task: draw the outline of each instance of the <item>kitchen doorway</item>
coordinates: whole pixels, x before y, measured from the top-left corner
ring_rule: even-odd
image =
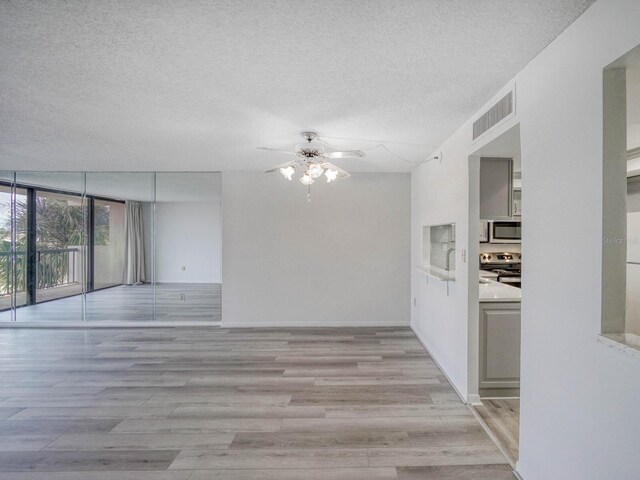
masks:
[[[523,182],[519,124],[515,124],[494,139],[486,143],[469,157],[470,200],[469,209],[469,288],[470,292],[469,321],[469,402],[474,413],[514,467],[518,459],[519,443],[521,317],[522,293],[527,284],[521,280],[525,267],[522,244],[523,218]]]

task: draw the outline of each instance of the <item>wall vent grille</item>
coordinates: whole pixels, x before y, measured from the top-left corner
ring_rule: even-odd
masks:
[[[513,91],[511,91],[501,99],[484,114],[473,123],[473,141],[490,129],[513,112]]]

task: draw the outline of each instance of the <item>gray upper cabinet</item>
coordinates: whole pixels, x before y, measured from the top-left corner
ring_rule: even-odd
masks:
[[[482,157],[480,165],[480,218],[484,220],[495,220],[508,219],[513,216],[513,159],[509,158],[504,158]]]

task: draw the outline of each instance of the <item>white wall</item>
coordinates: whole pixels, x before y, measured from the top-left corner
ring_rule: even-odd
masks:
[[[222,176],[223,262],[224,291],[223,296],[223,326],[276,325],[408,325],[410,296],[410,174],[356,174],[348,179],[329,184],[319,181],[312,188],[312,203],[307,202],[306,188],[296,181],[288,182],[279,175],[250,172],[224,172]]]
[[[412,175],[412,267],[422,263],[423,226],[456,223],[455,283],[448,284],[427,277],[418,269],[412,268],[412,297],[417,300],[411,311],[411,326],[437,362],[441,364],[453,385],[462,396],[466,398],[467,352],[467,309],[466,286],[468,275],[460,253],[468,247],[467,237],[468,233],[467,211],[468,187],[466,180],[468,173],[467,164],[458,160],[465,157],[453,144],[443,152],[443,161],[432,160],[417,168]]]
[[[640,2],[633,0],[600,0],[524,71],[519,83],[521,89],[523,177],[527,183],[527,222],[524,226],[526,258],[535,267],[524,271],[523,281],[529,288],[523,307],[522,451],[520,469],[526,478],[555,478],[565,476],[588,479],[612,478],[621,479],[637,478],[640,467],[637,446],[640,439],[640,416],[637,411],[640,394],[640,357],[633,357],[598,343],[596,337],[601,325],[602,171],[602,68],[640,43]],[[549,289],[546,269],[551,262],[546,254],[552,246],[567,253],[565,260],[571,267],[560,271],[555,280],[563,289]],[[544,236],[527,245],[527,238],[546,225],[566,234],[554,239]],[[555,112],[555,121],[549,122],[549,111]]]
[[[147,281],[151,282],[152,278],[153,252],[152,248],[154,212],[155,213],[155,252],[156,281],[160,283],[221,283],[221,174],[217,172],[158,172],[155,176],[156,180],[155,189],[146,196],[155,197],[155,212],[153,202],[143,202],[144,236]],[[135,184],[127,184],[125,175],[125,189],[140,192],[141,188]],[[119,173],[103,174],[108,178]],[[91,185],[97,189],[101,185]]]
[[[155,248],[156,282],[165,283],[221,283],[221,212],[219,203],[203,202],[157,202],[155,208],[155,227],[156,243]],[[153,252],[152,248],[153,230],[153,203],[143,202],[144,236],[147,283],[152,281]],[[182,265],[187,268],[182,272]]]
[[[599,0],[517,76],[517,118],[492,134],[493,138],[519,120],[522,144],[522,176],[526,186],[523,199],[526,207],[522,246],[526,261],[523,273],[522,328],[521,417],[519,474],[526,480],[575,479],[636,479],[640,470],[637,448],[640,438],[640,416],[637,409],[640,396],[640,358],[602,344],[597,339],[601,327],[602,169],[602,68],[640,43],[640,3],[636,0]],[[414,256],[418,244],[415,232],[422,223],[439,217],[467,223],[464,194],[452,206],[443,200],[468,183],[468,158],[483,142],[472,143],[469,123],[443,145],[444,165],[424,165],[413,174],[413,236]],[[411,319],[448,375],[464,390],[467,373],[459,357],[467,352],[464,303],[473,297],[469,284],[456,283],[457,303],[453,304],[440,297],[429,308],[440,311],[442,318],[422,318],[420,310]],[[414,273],[413,291],[419,290],[419,277]],[[562,252],[561,265],[549,252]],[[428,191],[441,184],[441,195]]]
[[[162,283],[221,283],[221,237],[220,204],[205,202],[157,202],[155,211],[156,227],[156,281]]]

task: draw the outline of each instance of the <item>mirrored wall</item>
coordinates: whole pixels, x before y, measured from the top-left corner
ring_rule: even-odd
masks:
[[[55,324],[74,322],[188,322],[219,323],[221,319],[221,246],[220,173],[212,172],[0,172],[0,322],[48,322]]]

